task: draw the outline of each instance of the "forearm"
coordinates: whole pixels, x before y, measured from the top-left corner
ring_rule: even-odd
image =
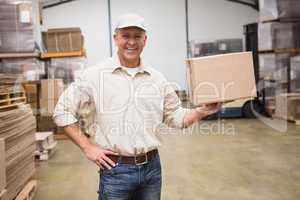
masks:
[[[78,146],[80,147],[83,152],[87,147],[88,147],[92,144],[91,143],[87,137],[82,131],[78,124],[79,123],[75,123],[64,127],[64,131],[67,136]]]
[[[205,118],[205,115],[199,112],[195,109],[191,109],[191,111],[185,114],[183,121],[183,127],[187,127],[194,123],[195,122],[203,118],[204,116]]]

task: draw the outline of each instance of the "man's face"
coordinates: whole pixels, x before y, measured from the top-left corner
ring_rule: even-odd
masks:
[[[115,43],[118,48],[118,54],[124,62],[135,62],[139,61],[139,58],[146,43],[147,37],[144,30],[141,29],[136,27],[128,27],[126,28],[118,29],[114,35],[114,39]]]

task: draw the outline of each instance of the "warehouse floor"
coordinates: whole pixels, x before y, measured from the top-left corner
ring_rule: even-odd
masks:
[[[236,119],[236,120],[207,121],[190,128],[185,132],[170,130],[162,130],[161,138],[163,143],[160,151],[163,167],[163,187],[162,200],[230,200],[234,199],[245,200],[300,200],[300,127],[289,123],[287,132],[283,133],[275,131],[257,120]],[[84,158],[77,147],[68,140],[59,141],[57,153],[47,162],[40,162],[37,169],[38,189],[35,200],[62,200],[66,199],[79,200],[88,200],[97,199],[98,176],[96,167]]]

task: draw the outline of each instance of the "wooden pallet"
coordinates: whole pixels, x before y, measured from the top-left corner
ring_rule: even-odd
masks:
[[[32,200],[36,192],[37,188],[37,182],[36,180],[32,180],[27,183],[27,184],[23,189],[18,195],[15,199],[16,200]]]
[[[2,110],[18,106],[18,105],[25,104],[26,102],[26,96],[24,91],[19,91],[19,92],[1,93],[0,94],[0,110]]]

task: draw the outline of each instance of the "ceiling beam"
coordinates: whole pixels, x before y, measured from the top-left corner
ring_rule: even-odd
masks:
[[[43,9],[45,9],[57,6],[62,4],[69,3],[70,2],[75,1],[77,0],[58,0],[58,1],[51,3],[43,3]]]
[[[237,3],[244,5],[249,6],[254,9],[258,11],[259,11],[259,5],[258,0],[254,0],[250,2],[254,2],[252,3],[248,2],[250,1],[240,0],[226,0],[229,1]]]

